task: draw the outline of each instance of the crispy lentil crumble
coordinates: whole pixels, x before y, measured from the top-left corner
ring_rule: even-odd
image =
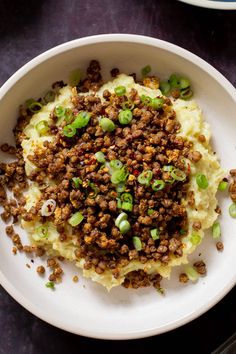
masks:
[[[137,91],[133,88],[130,93],[119,96],[106,90],[103,94],[104,100],[95,95],[102,84],[101,70],[99,62],[92,60],[87,70],[87,76],[73,91],[72,102],[74,106],[72,113],[72,121],[78,113],[85,111],[90,114],[90,122],[71,138],[63,134],[64,122],[58,127],[54,125],[50,126],[50,135],[54,137],[53,142],[45,141],[43,149],[35,149],[33,154],[26,156],[38,169],[26,178],[21,143],[25,137],[23,131],[32,117],[32,112],[24,106],[20,106],[20,115],[14,131],[16,143],[16,148],[3,143],[1,150],[7,153],[16,155],[17,160],[8,164],[0,163],[0,203],[5,210],[1,215],[2,219],[7,222],[11,219],[14,225],[20,218],[28,222],[38,216],[43,224],[46,220],[41,214],[41,208],[44,200],[53,199],[56,203],[56,211],[46,218],[57,227],[61,243],[67,239],[65,228],[70,217],[79,210],[83,216],[82,222],[73,228],[73,234],[77,235],[79,247],[75,252],[76,259],[85,258],[84,269],[92,269],[100,275],[106,270],[111,270],[114,277],[119,278],[121,268],[134,259],[144,263],[150,260],[159,261],[166,265],[172,256],[181,257],[183,247],[181,230],[188,230],[187,213],[180,200],[188,198],[190,204],[194,209],[194,193],[189,190],[189,166],[184,162],[187,157],[195,164],[202,158],[201,154],[193,149],[192,143],[177,134],[180,126],[169,98],[164,98],[164,103],[158,110],[143,102]],[[133,197],[132,211],[128,212],[131,229],[124,235],[113,221],[121,211],[118,202],[119,195],[116,186],[112,183],[108,168],[97,161],[95,155],[99,150],[103,153],[108,163],[118,159],[125,167],[128,175],[125,192],[130,193]],[[127,288],[137,288],[153,285],[156,289],[160,289],[161,275],[150,275],[142,270],[127,273],[123,286]],[[7,226],[6,232],[14,244],[13,253],[21,251],[43,257],[45,250],[40,247],[22,245],[19,235],[15,233],[13,226]],[[42,193],[41,200],[28,211],[24,207],[26,202],[23,194],[27,189],[29,180],[38,184]],[[156,192],[148,185],[139,184],[138,178],[142,172],[152,170],[152,180],[163,180],[166,187]],[[134,104],[133,117],[129,125],[120,124],[118,114],[125,101]],[[48,279],[53,282],[60,282],[63,271],[56,258],[49,258],[46,263],[51,272]],[[170,163],[175,168],[182,171],[187,177],[183,180],[172,180],[171,172],[162,168]],[[99,116],[108,117],[115,125],[115,131],[103,131],[99,123]],[[132,241],[132,235],[138,235],[143,249],[137,250]],[[148,86],[160,83],[154,78],[145,78],[141,84]],[[200,275],[205,273],[204,264],[194,264]],[[151,229],[159,229],[159,238],[154,240],[151,234]],[[76,188],[72,180],[79,177],[82,181],[80,188]],[[45,187],[44,183],[45,175],[55,184]],[[14,198],[7,200],[6,187],[13,192]],[[44,266],[37,266],[37,273],[41,275],[45,273]],[[180,282],[188,282],[186,274],[180,274]],[[110,72],[113,77],[119,75],[119,70],[115,68]],[[64,86],[63,81],[53,85],[53,89]],[[197,230],[201,229],[201,223],[196,222],[193,229]],[[57,117],[53,111],[51,117],[56,123]],[[201,134],[198,141],[205,142],[205,137]],[[94,91],[85,96],[83,92]],[[73,281],[78,281],[78,277],[74,276]],[[149,209],[153,210],[152,214],[147,213]]]

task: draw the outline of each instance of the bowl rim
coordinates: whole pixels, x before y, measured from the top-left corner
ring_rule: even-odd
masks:
[[[191,5],[208,8],[214,9],[229,10],[236,10],[236,3],[235,1],[227,2],[222,1],[204,0],[178,0],[180,1]]]
[[[16,82],[38,65],[54,56],[75,48],[95,44],[113,42],[119,42],[134,43],[152,46],[165,50],[171,53],[176,54],[192,62],[208,74],[210,73],[219,84],[221,84],[236,104],[236,90],[232,84],[217,70],[211,65],[196,55],[187,50],[169,42],[151,37],[131,34],[103,34],[80,38],[61,44],[50,49],[35,57],[15,72],[3,85],[0,89],[0,101]],[[53,315],[49,315],[44,312],[41,307],[36,305],[26,297],[21,294],[0,270],[0,283],[7,292],[20,304],[26,309],[37,317],[54,326],[64,330],[75,334],[93,338],[119,340],[143,338],[163,333],[172,330],[185,324],[195,319],[207,311],[223,298],[233,287],[236,283],[236,279],[233,278],[221,291],[194,312],[187,315],[173,322],[169,323],[158,329],[154,327],[143,330],[130,331],[127,333],[110,334],[102,333],[96,331],[79,328],[73,324],[68,325],[64,323],[63,319],[58,319]]]

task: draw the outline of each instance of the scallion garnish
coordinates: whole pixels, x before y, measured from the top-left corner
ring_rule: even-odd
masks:
[[[91,117],[90,113],[89,113],[85,111],[84,111],[82,112],[81,112],[76,116],[74,122],[73,120],[72,126],[76,129],[82,128],[87,126],[90,120],[90,115]]]
[[[223,181],[220,182],[218,188],[219,191],[225,191],[226,190],[228,186],[228,182],[223,180]]]
[[[114,122],[111,119],[104,117],[100,120],[99,124],[103,131],[107,132],[111,132],[115,130],[115,126]]]
[[[169,94],[170,90],[170,84],[167,82],[161,82],[160,85],[160,89],[163,95],[167,96]]]
[[[80,212],[76,212],[69,218],[68,223],[73,227],[74,227],[78,225],[83,221],[84,217]]]
[[[114,90],[115,94],[118,96],[122,96],[126,93],[126,89],[125,86],[117,86]]]
[[[55,285],[53,281],[50,281],[45,284],[46,287],[51,289],[54,290],[55,289]]]
[[[95,156],[98,162],[103,163],[107,162],[106,161],[105,156],[103,152],[99,151],[100,152],[95,153]]]
[[[119,160],[111,160],[109,164],[111,168],[115,170],[119,170],[123,167],[123,163]]]
[[[28,106],[28,109],[33,113],[38,113],[41,109],[43,106],[40,102],[35,101],[31,102]]]
[[[150,182],[153,176],[153,172],[150,170],[146,170],[144,171],[139,175],[137,179],[140,184],[148,186],[150,185]]]
[[[202,239],[200,235],[196,233],[193,233],[190,238],[190,242],[194,245],[196,246],[200,244]]]
[[[123,193],[121,196],[121,209],[122,209],[126,211],[132,211],[133,207],[133,198],[131,194],[129,193]]]
[[[119,193],[121,193],[125,191],[126,187],[124,183],[118,183],[116,187],[116,191]]]
[[[162,107],[165,102],[166,101],[162,98],[160,98],[156,97],[156,98],[151,99],[150,105],[154,110],[158,110],[158,109],[162,108]]]
[[[156,228],[151,230],[150,229],[150,233],[153,240],[156,240],[160,238],[159,230]]]
[[[143,77],[146,77],[148,73],[149,74],[151,71],[151,66],[150,65],[146,65],[146,66],[142,68],[141,73]]]
[[[190,88],[186,88],[186,89],[180,91],[180,98],[184,99],[182,100],[187,100],[191,98],[192,98],[193,94],[192,90]]]
[[[117,226],[119,228],[120,223],[123,221],[128,219],[128,215],[125,213],[123,212],[119,214],[115,221],[115,226]]]
[[[186,179],[186,175],[185,172],[184,172],[181,170],[177,168],[174,168],[170,173],[173,179],[179,181],[184,181]]]
[[[207,179],[205,175],[203,174],[197,174],[196,177],[196,181],[199,188],[203,189],[207,189],[209,184]]]
[[[99,193],[99,189],[94,183],[89,181],[88,186],[91,187],[92,191],[93,189],[93,193],[88,195],[91,197],[90,198],[94,199],[97,195]]]
[[[43,238],[47,238],[48,236],[48,226],[46,225],[42,225],[38,227],[37,226],[35,230],[38,237]]]
[[[194,268],[190,266],[186,266],[185,268],[185,272],[188,277],[191,281],[195,281],[199,278],[199,274],[197,272]]]
[[[130,224],[128,220],[125,220],[121,221],[119,225],[119,229],[121,233],[122,234],[123,234],[127,233],[130,229],[131,228]]]
[[[118,116],[119,122],[123,125],[129,124],[132,120],[133,116],[132,111],[130,109],[127,109],[120,111]]]
[[[72,179],[74,187],[77,189],[78,189],[81,184],[82,186],[82,180],[78,177],[73,177]]]
[[[164,172],[171,172],[172,171],[174,167],[171,165],[164,165],[162,169]]]
[[[221,227],[219,222],[214,222],[213,226],[212,227],[212,235],[214,239],[216,239],[220,238],[221,234]]]
[[[126,167],[122,167],[122,168],[118,170],[114,170],[112,173],[111,178],[111,182],[115,184],[119,184],[120,183],[125,182],[125,181],[127,178],[128,174],[125,168]]]
[[[138,236],[134,236],[132,239],[133,243],[134,246],[137,251],[141,251],[142,249],[142,243],[139,237]]]
[[[232,218],[236,218],[236,203],[232,203],[229,208],[229,213]]]
[[[64,136],[69,137],[69,138],[74,136],[76,133],[76,129],[73,125],[69,124],[71,125],[67,125],[63,128],[63,132]]]
[[[154,180],[154,182],[152,184],[152,189],[155,191],[159,191],[163,189],[164,189],[165,185],[165,182],[162,180]]]
[[[154,212],[156,210],[152,209],[148,209],[147,213],[150,217]]]
[[[61,118],[65,116],[66,109],[65,108],[61,106],[57,106],[54,111],[56,116],[58,117],[56,118]]]
[[[45,120],[41,120],[43,121],[38,122],[35,127],[40,136],[46,135],[49,131],[49,129],[48,122]]]

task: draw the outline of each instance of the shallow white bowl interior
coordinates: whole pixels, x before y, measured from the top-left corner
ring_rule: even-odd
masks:
[[[187,3],[193,5],[201,7],[209,8],[213,9],[230,10],[235,10],[236,8],[236,1],[225,1],[207,0],[179,0],[179,1]]]
[[[223,204],[222,228],[225,251],[221,254],[217,252],[211,237],[206,237],[201,249],[192,256],[194,260],[205,259],[208,267],[208,275],[196,284],[180,285],[176,279],[181,269],[177,268],[170,280],[163,283],[167,289],[166,296],[161,296],[151,288],[140,290],[127,290],[121,287],[114,289],[108,294],[101,286],[81,278],[78,284],[72,282],[72,276],[78,273],[74,266],[66,264],[63,283],[52,292],[44,286],[46,279],[42,280],[36,273],[36,266],[43,263],[38,260],[33,264],[23,255],[12,256],[11,251],[12,245],[8,237],[4,235],[4,224],[0,224],[2,236],[0,240],[0,281],[4,288],[22,305],[37,316],[54,325],[77,334],[100,338],[121,339],[142,337],[161,333],[179,326],[195,318],[207,310],[223,297],[235,284],[236,274],[236,222],[228,216],[227,207],[230,202],[226,200]],[[191,79],[196,99],[202,107],[206,119],[212,125],[214,147],[222,160],[222,165],[227,169],[235,167],[232,157],[235,152],[235,107],[236,96],[235,89],[222,75],[201,59],[178,47],[162,41],[146,37],[129,35],[103,35],[76,40],[57,47],[41,55],[19,70],[0,90],[0,142],[13,142],[12,129],[16,122],[18,106],[28,98],[32,96],[36,98],[45,93],[53,82],[62,79],[66,80],[70,71],[79,67],[85,70],[90,59],[98,59],[102,65],[104,78],[109,79],[110,68],[117,67],[126,73],[139,72],[144,65],[150,64],[155,74],[164,78],[175,71]],[[31,270],[26,267],[26,263],[31,263]]]

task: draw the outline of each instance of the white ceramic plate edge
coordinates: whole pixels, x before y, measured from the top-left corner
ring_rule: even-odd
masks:
[[[236,2],[228,2],[218,1],[200,0],[178,0],[180,1],[191,5],[208,8],[214,9],[229,10],[236,10]]]

